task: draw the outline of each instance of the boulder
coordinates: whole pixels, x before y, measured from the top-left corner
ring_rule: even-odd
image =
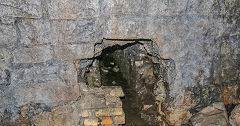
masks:
[[[209,106],[204,108],[199,112],[192,117],[191,120],[193,126],[224,126],[228,126],[228,120],[226,110],[224,104],[225,103],[219,102],[217,103],[213,103],[213,104]]]
[[[229,117],[229,121],[232,126],[240,126],[240,104],[236,106],[231,113],[231,116]]]

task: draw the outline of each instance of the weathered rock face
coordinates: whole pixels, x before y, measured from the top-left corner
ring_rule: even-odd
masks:
[[[232,126],[236,126],[240,125],[240,105],[239,105],[235,107],[231,114],[230,119],[229,117],[230,120],[229,121]]]
[[[172,125],[179,125],[188,122],[189,118],[197,113],[202,109],[216,102],[223,101],[225,105],[234,104],[239,104],[240,93],[239,82],[239,43],[240,21],[239,17],[240,13],[240,0],[156,0],[147,1],[139,0],[130,1],[108,0],[89,0],[85,1],[73,0],[58,1],[54,0],[50,1],[46,0],[0,0],[0,119],[1,123],[10,122],[14,124],[22,115],[26,110],[36,110],[36,115],[41,112],[47,113],[57,106],[67,104],[72,101],[78,101],[78,99],[83,93],[82,87],[87,84],[77,83],[85,77],[78,74],[82,70],[91,63],[93,57],[99,54],[99,49],[101,46],[106,47],[124,42],[110,42],[106,45],[102,44],[103,38],[118,39],[134,39],[143,38],[150,39],[154,42],[153,47],[148,49],[157,54],[165,60],[163,64],[166,69],[164,77],[168,84],[167,90],[169,96],[163,106],[168,123]],[[38,104],[50,109],[44,109],[30,108]],[[86,120],[86,126],[89,122],[97,120]]]
[[[234,104],[239,104],[240,102],[240,88],[239,81],[237,84],[233,85],[229,85],[221,88],[221,96],[225,105]]]
[[[122,103],[120,99],[119,100],[120,95],[122,98],[123,94],[123,93],[120,87],[103,87],[101,88],[92,90],[84,91],[84,95],[76,102],[54,108],[51,112],[43,112],[35,116],[31,119],[32,124],[42,126],[48,125],[55,126],[68,126],[87,125],[91,125],[96,126],[100,124],[104,125],[107,124],[114,124],[116,125],[125,123],[124,114],[121,107],[122,107]],[[111,93],[112,89],[118,89],[119,94],[115,95]],[[113,108],[108,108],[107,104],[111,103]],[[116,118],[123,118],[117,121],[120,121],[118,122],[113,120]],[[115,101],[112,99],[117,99],[117,102],[113,102]],[[106,96],[109,99],[105,99]]]
[[[192,125],[195,126],[209,126],[207,125],[216,126],[228,126],[228,119],[226,111],[223,103],[213,103],[213,104],[207,107],[202,109],[199,113],[195,114],[191,119]]]

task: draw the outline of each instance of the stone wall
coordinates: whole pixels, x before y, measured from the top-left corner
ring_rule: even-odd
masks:
[[[102,42],[103,38],[118,39],[150,39],[154,41],[154,46],[159,56],[166,60],[167,73],[165,77],[169,85],[169,98],[164,107],[167,120],[170,125],[178,125],[187,123],[189,119],[203,108],[208,106],[216,102],[223,102],[227,105],[232,104],[239,104],[240,89],[239,84],[239,41],[240,21],[239,23],[240,4],[239,0],[133,0],[124,1],[116,0],[87,0],[83,1],[75,0],[67,0],[63,1],[51,0],[0,0],[0,119],[2,123],[9,122],[16,122],[19,118],[23,118],[22,113],[22,108],[33,106],[33,116],[27,116],[33,118],[43,112],[54,111],[55,107],[66,105],[78,101],[83,94],[82,87],[86,85],[78,82],[77,68],[84,67],[90,62],[89,59],[93,58],[98,50],[94,49],[96,44]]]
[[[121,87],[107,86],[109,87],[104,87],[92,89],[88,89],[87,87],[82,87],[82,91],[84,94],[82,95],[80,100],[64,105],[56,107],[50,112],[43,112],[35,116],[31,119],[31,123],[35,125],[42,126],[50,125],[63,126],[78,126],[76,125],[92,126],[92,125],[96,126],[100,124],[103,125],[115,125],[124,124],[125,122],[125,117],[124,113],[122,109],[122,103],[119,97],[123,97],[124,95],[122,90]]]

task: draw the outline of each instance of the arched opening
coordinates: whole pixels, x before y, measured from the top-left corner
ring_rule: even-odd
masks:
[[[122,86],[125,96],[122,100],[124,113],[126,118],[126,125],[156,125],[158,121],[157,119],[158,115],[158,108],[155,97],[154,92],[154,88],[156,87],[156,83],[159,81],[158,75],[159,64],[153,63],[152,61],[152,57],[145,49],[143,44],[136,41],[137,42],[125,44],[124,46],[116,45],[103,49],[101,54],[95,60],[92,67],[94,67],[92,71],[99,71],[100,75],[100,81],[95,81],[99,79],[93,79],[90,77],[89,81],[93,81],[91,82],[94,83],[89,85],[98,86],[102,85],[105,86]],[[95,75],[95,78],[98,78],[98,75]]]

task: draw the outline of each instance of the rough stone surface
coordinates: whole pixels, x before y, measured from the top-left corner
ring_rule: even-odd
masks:
[[[11,46],[15,44],[16,42],[17,44],[17,34],[14,26],[12,25],[8,25],[0,24],[0,34],[1,32],[0,37],[1,39],[0,44],[2,48],[4,45]]]
[[[168,120],[170,125],[179,126],[183,125],[181,124],[186,124],[189,119],[191,118],[192,114],[188,111],[185,111],[181,112],[176,113],[178,112],[176,112],[172,114],[172,113],[166,115],[166,119]]]
[[[125,45],[120,46],[116,45],[112,47],[109,47],[103,50],[102,53],[97,60],[99,62],[99,66],[101,77],[101,84],[105,86],[117,85],[122,87],[123,91],[119,89],[115,89],[110,92],[110,96],[123,96],[125,93],[125,97],[122,98],[123,104],[123,109],[126,113],[126,125],[157,125],[160,117],[158,113],[158,108],[156,102],[158,101],[163,102],[166,96],[166,94],[164,86],[164,82],[162,80],[162,86],[159,85],[158,80],[162,74],[157,68],[160,64],[154,64],[150,55],[146,50],[144,44],[147,43],[151,43],[151,41],[146,41],[141,43],[139,42],[130,43]],[[142,61],[142,65],[136,65],[136,62]],[[144,106],[152,106],[145,110]],[[90,68],[95,67],[94,63]],[[153,90],[157,90],[156,94]],[[110,107],[112,105],[107,102]],[[155,94],[157,98],[155,101]],[[159,99],[160,96],[163,99]]]
[[[123,97],[124,95],[124,93],[122,89],[120,88],[116,89],[115,89],[110,92],[111,97],[112,96],[119,97]]]
[[[117,116],[115,117],[114,118],[114,122],[117,124],[125,124],[125,117],[123,116]]]
[[[31,114],[31,110],[25,111],[27,110],[21,111],[22,114],[27,113],[25,118],[29,119],[31,124],[38,125],[42,125],[63,126],[73,126],[82,125],[89,126],[103,124],[120,124],[119,122],[115,122],[110,118],[115,118],[115,116],[120,116],[123,118],[125,117],[122,108],[115,108],[118,106],[112,106],[112,108],[110,108],[106,105],[105,101],[103,102],[102,102],[104,98],[110,95],[109,93],[114,87],[112,87],[108,89],[109,91],[102,94],[101,98],[97,98],[95,97],[99,95],[97,93],[91,90],[88,91],[90,92],[85,92],[78,100],[71,103],[54,107],[50,108],[48,108],[42,104],[38,106],[41,106],[39,112],[33,111],[36,113],[32,118],[28,118],[29,114]],[[117,96],[116,98],[120,100]],[[115,88],[118,89],[118,87]],[[93,100],[91,101],[88,100]],[[28,108],[30,107],[25,107]]]
[[[63,101],[71,101],[77,99],[77,98],[79,95],[77,84],[74,88],[74,84],[73,86],[64,86],[66,85],[60,82],[50,82],[52,81],[45,83],[39,83],[37,84],[33,87],[27,87],[19,89],[14,89],[15,93],[14,97],[17,97],[18,99],[16,100],[17,104],[15,105],[19,106],[23,105],[26,103],[34,102],[35,103],[44,103],[52,105],[53,104],[58,104]],[[21,97],[21,99],[18,98],[19,97]],[[72,91],[76,90],[75,91],[75,92]],[[52,100],[47,100],[50,99]]]
[[[166,71],[165,78],[168,84],[166,98],[166,104],[163,104],[163,108],[171,115],[177,114],[188,111],[192,114],[198,113],[203,108],[213,103],[221,100],[221,94],[227,94],[222,97],[225,104],[232,103],[239,103],[237,96],[240,91],[229,85],[239,84],[239,38],[240,24],[239,19],[240,11],[239,7],[240,5],[239,0],[155,0],[148,1],[138,0],[130,1],[108,0],[90,0],[86,1],[72,0],[59,1],[55,0],[1,0],[0,3],[0,113],[0,120],[6,122],[15,122],[20,115],[20,107],[32,103],[37,103],[42,102],[48,106],[57,106],[59,103],[66,104],[70,101],[75,101],[81,95],[84,85],[77,83],[77,67],[75,66],[76,60],[83,59],[87,60],[93,57],[100,50],[94,50],[95,43],[101,43],[103,38],[129,39],[144,38],[151,39],[154,43],[154,47],[159,56],[163,58]],[[43,120],[40,125],[48,125]],[[222,86],[221,91],[217,91],[215,87],[220,88]],[[105,46],[117,44],[113,42]],[[188,122],[186,117],[182,122]],[[43,115],[45,119],[49,115]],[[174,124],[174,120],[169,122]]]
[[[56,58],[59,60],[64,60],[62,61],[66,60],[71,61],[79,59],[85,59],[93,57],[94,53],[93,55],[93,50],[94,50],[92,46],[88,44],[76,44],[72,45],[57,45],[54,49],[55,55],[56,53]]]
[[[96,115],[97,117],[102,116],[118,115],[122,115],[123,113],[122,108],[112,108],[108,109],[101,109],[96,112]]]
[[[109,118],[104,118],[102,119],[101,120],[101,124],[103,125],[112,124],[114,122]]]
[[[97,64],[98,64],[98,61],[93,61],[93,63],[91,67],[90,69],[89,67],[89,71],[87,74],[86,72],[87,80],[89,87],[100,87],[101,85],[101,80],[99,68]]]
[[[66,1],[53,1],[49,2],[48,7],[48,9],[50,13],[50,19],[71,19],[80,20],[86,18],[92,18],[95,16],[99,15],[99,8],[100,8],[99,4],[99,0],[98,0],[80,1],[82,2],[75,0],[68,0]]]
[[[230,85],[226,87],[223,87],[221,91],[221,96],[223,100],[224,104],[228,105],[229,104],[239,104],[240,102],[240,85],[238,84],[234,84],[236,85]]]
[[[81,116],[84,117],[88,117],[89,115],[89,114],[88,110],[84,110],[81,112]]]
[[[13,58],[14,56],[13,62],[16,63],[38,63],[45,62],[51,60],[52,56],[53,58],[53,53],[50,46],[41,46],[43,47],[39,46],[41,47],[25,48],[21,48],[13,52]]]
[[[98,119],[97,118],[95,119],[86,119],[84,122],[84,126],[97,126],[98,124]]]
[[[213,0],[209,1],[189,1],[185,0],[179,1],[140,1],[140,0],[133,2],[118,2],[114,0],[108,2],[110,6],[109,12],[110,18],[107,23],[107,38],[146,38],[151,37],[158,45],[160,55],[173,59],[174,63],[173,74],[168,75],[168,80],[170,92],[170,96],[174,99],[169,105],[168,107],[172,114],[179,111],[183,111],[191,107],[185,107],[184,96],[185,92],[184,88],[189,87],[194,87],[200,85],[209,85],[214,83],[220,85],[224,83],[231,83],[231,80],[238,80],[239,74],[238,60],[239,48],[238,44],[239,34],[239,17],[235,14],[239,14],[239,1],[235,0],[221,1],[217,1]]]
[[[228,126],[228,119],[226,111],[223,103],[213,103],[212,105],[202,109],[199,113],[195,114],[191,119],[192,125],[195,126],[205,126],[209,125],[216,126]]]
[[[232,126],[239,126],[240,124],[240,105],[239,105],[235,107],[231,113],[231,116],[229,117],[229,121]]]
[[[0,48],[0,67],[2,68],[6,68],[8,63],[10,62],[11,55],[10,54],[8,50],[4,48]]]

